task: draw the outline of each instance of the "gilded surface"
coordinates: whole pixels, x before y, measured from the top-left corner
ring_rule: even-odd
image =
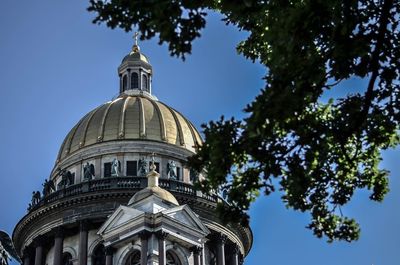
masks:
[[[67,136],[60,150],[58,159],[62,160],[70,154],[82,148],[101,142],[119,140],[131,140],[144,139],[158,141],[180,146],[189,150],[195,153],[195,142],[201,143],[201,138],[198,132],[190,122],[179,113],[161,102],[146,97],[136,96],[120,97],[111,102],[106,103],[89,113],[83,118],[79,122],[70,132]]]

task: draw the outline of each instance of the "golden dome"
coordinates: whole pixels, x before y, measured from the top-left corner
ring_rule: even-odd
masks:
[[[108,141],[129,140],[145,140],[162,142],[178,146],[195,153],[197,147],[202,141],[198,131],[195,128],[185,117],[175,110],[163,103],[150,97],[141,95],[133,95],[121,94],[121,96],[114,100],[106,103],[93,110],[84,116],[72,129],[64,140],[59,152],[58,161],[62,160],[71,154],[85,147]]]
[[[160,198],[165,201],[169,202],[176,205],[180,205],[179,204],[175,197],[168,191],[157,186],[153,186],[155,187],[148,187],[141,190],[134,194],[133,196],[128,203],[128,206],[134,204],[134,203],[153,195],[154,195]]]

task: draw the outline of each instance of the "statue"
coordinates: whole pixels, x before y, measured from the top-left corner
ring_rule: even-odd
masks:
[[[42,193],[44,197],[48,195],[52,192],[55,191],[55,186],[53,181],[51,180],[48,181],[46,178],[45,181],[42,185],[43,187],[43,191]]]
[[[87,162],[84,167],[84,180],[92,180],[95,174],[95,172],[94,165]]]
[[[121,164],[119,160],[115,158],[114,159],[111,166],[111,175],[112,177],[116,177],[120,176],[121,166]]]
[[[38,191],[35,192],[34,190],[32,193],[31,207],[32,207],[39,203],[39,202],[41,198],[40,192]]]
[[[176,180],[177,180],[177,172],[176,165],[174,161],[170,161],[167,165],[167,174],[169,178],[169,179]]]
[[[22,265],[22,262],[16,250],[15,249],[13,242],[9,235],[4,231],[0,230],[0,264],[5,265],[3,264],[8,265],[9,258],[13,258]]]
[[[146,176],[147,172],[147,163],[145,159],[143,158],[142,157],[139,161],[139,176]]]
[[[61,176],[61,181],[57,184],[58,189],[66,188],[67,187],[74,184],[75,173],[71,173],[71,172],[64,169],[63,169],[60,174]]]

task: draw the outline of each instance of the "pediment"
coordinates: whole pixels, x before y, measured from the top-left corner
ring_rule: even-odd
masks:
[[[203,224],[199,217],[191,210],[189,206],[185,205],[181,206],[180,206],[161,212],[165,215],[173,219],[177,222],[184,224],[192,228],[192,229],[199,230],[204,233],[206,234],[210,233],[210,232],[207,227]]]
[[[115,211],[106,221],[101,227],[97,233],[102,235],[106,234],[110,231],[122,226],[127,223],[134,219],[140,215],[144,214],[144,212],[130,207],[124,206],[119,206]]]

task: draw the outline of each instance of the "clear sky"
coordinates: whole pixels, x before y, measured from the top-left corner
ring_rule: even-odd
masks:
[[[85,11],[89,1],[19,0],[2,0],[0,20],[0,93],[1,97],[0,112],[0,161],[1,165],[0,188],[0,229],[11,233],[15,225],[24,215],[33,190],[41,190],[41,183],[48,177],[63,139],[68,132],[84,114],[118,94],[117,68],[124,55],[128,53],[132,45],[132,34],[92,24],[93,15]],[[310,215],[287,210],[281,202],[278,194],[258,199],[251,209],[251,225],[254,235],[254,245],[244,264],[305,265],[400,265],[400,184],[398,167],[400,155],[398,150],[385,152],[382,166],[391,170],[390,185],[391,191],[381,204],[369,201],[367,191],[358,192],[351,203],[343,209],[345,213],[357,219],[361,225],[362,233],[359,241],[351,244],[342,242],[329,244],[323,239],[316,239],[306,228]],[[140,43],[141,49],[149,57],[154,70],[153,92],[159,99],[180,111],[199,128],[202,123],[218,118],[222,115],[244,117],[242,110],[262,89],[265,70],[261,65],[252,63],[236,53],[234,46],[247,35],[223,24],[217,15],[210,15],[206,29],[202,33],[202,38],[195,42],[192,54],[185,62],[170,57],[166,47],[158,45],[156,39]],[[350,91],[355,82],[347,82],[341,91]]]

